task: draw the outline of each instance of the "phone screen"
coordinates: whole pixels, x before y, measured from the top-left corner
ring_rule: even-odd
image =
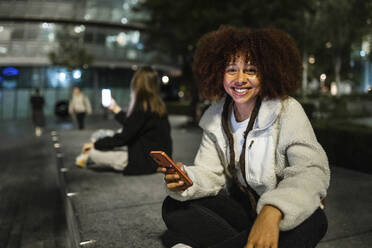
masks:
[[[111,102],[111,90],[109,89],[102,89],[102,104],[105,108],[106,107],[110,106]]]

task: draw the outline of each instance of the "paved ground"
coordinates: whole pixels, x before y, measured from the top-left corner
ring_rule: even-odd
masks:
[[[58,187],[56,181],[56,172],[55,161],[51,144],[50,137],[46,136],[39,138],[35,138],[28,122],[0,122],[0,187],[0,248],[61,248],[66,247],[65,220]]]
[[[92,131],[100,127],[116,128],[115,122],[96,119],[87,125],[87,130],[81,131],[72,129],[70,124],[51,125],[50,129],[58,129],[64,155],[64,167],[70,169],[64,173],[67,184],[67,192],[78,193],[70,198],[73,204],[80,233],[81,241],[95,240],[94,244],[88,247],[162,247],[160,237],[165,228],[160,215],[161,202],[165,196],[162,186],[162,176],[157,174],[146,176],[123,176],[119,173],[85,170],[73,166],[74,157],[78,154],[82,143],[87,140]],[[54,154],[49,148],[51,144],[49,135],[37,139],[29,134],[28,124],[2,123],[0,137],[3,141],[0,147],[1,158],[0,193],[0,247],[64,247],[64,223],[61,219],[61,201],[58,197],[55,181],[56,168]],[[372,175],[344,169],[332,166],[332,179],[326,209],[329,221],[329,231],[317,248],[348,248],[354,247],[363,248],[372,247],[372,195],[370,191],[372,187]],[[171,121],[173,129],[172,134],[174,142],[174,160],[191,163],[200,142],[200,129],[183,127],[186,118],[172,116]]]

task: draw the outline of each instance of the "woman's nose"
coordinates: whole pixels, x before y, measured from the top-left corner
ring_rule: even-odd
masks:
[[[240,71],[240,73],[239,71],[237,77],[238,83],[242,84],[246,82],[247,81],[245,73]]]

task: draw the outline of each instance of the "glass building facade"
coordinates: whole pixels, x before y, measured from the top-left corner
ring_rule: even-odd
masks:
[[[145,51],[143,42],[146,35],[146,28],[143,23],[148,18],[147,13],[132,10],[141,0],[16,0],[0,0],[0,119],[20,119],[29,117],[29,108],[28,99],[34,88],[38,87],[47,99],[46,114],[53,114],[53,107],[58,100],[68,100],[72,86],[78,86],[90,96],[96,111],[100,111],[100,105],[98,100],[100,89],[105,87],[116,88],[118,102],[124,104],[128,100],[130,79],[137,67],[145,64],[151,65],[159,71],[160,75],[175,75],[181,73],[175,59],[153,52]],[[82,66],[82,68],[68,69],[62,66],[52,66],[50,59],[50,53],[58,50],[61,44],[59,34],[69,33],[87,53],[93,56],[93,62]]]

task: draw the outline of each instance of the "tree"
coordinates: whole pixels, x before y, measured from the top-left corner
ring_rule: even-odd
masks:
[[[340,85],[342,74],[342,72],[348,72],[352,46],[356,43],[361,43],[362,37],[370,31],[367,28],[369,19],[371,18],[372,5],[370,1],[358,0],[328,0],[320,2],[319,9],[321,13],[321,19],[318,33],[322,34],[319,38],[330,52],[331,57],[333,61],[335,81],[338,86]]]
[[[202,1],[194,0],[183,1],[163,0],[152,0],[143,2],[139,7],[142,11],[147,11],[150,15],[150,19],[146,23],[149,28],[148,39],[147,45],[148,49],[156,49],[167,53],[171,56],[179,57],[183,66],[183,75],[190,84],[193,82],[190,66],[192,59],[193,50],[198,39],[206,32],[217,29],[222,24],[228,24],[236,26],[245,26],[253,28],[258,27],[276,27],[284,29],[292,35],[299,45],[303,56],[304,73],[303,82],[303,88],[306,88],[307,82],[307,63],[309,53],[316,49],[317,42],[317,36],[313,35],[317,27],[319,15],[316,8],[319,0],[286,0],[278,1],[262,0],[258,2],[253,0],[240,1],[236,0],[225,1],[219,0],[206,0]],[[192,85],[191,89],[196,91],[196,87]]]
[[[219,26],[224,23],[226,16],[220,13],[225,12],[227,6],[226,1],[217,0],[213,1],[208,0],[206,1],[191,0],[185,1],[163,0],[153,0],[144,2],[137,7],[141,11],[147,11],[150,15],[150,19],[144,23],[147,25],[147,40],[145,40],[145,48],[148,50],[155,50],[167,54],[173,58],[177,58],[182,68],[182,76],[181,80],[183,84],[187,85],[192,97],[191,104],[192,116],[195,117],[195,108],[199,99],[196,85],[193,77],[191,68],[194,49],[199,38],[205,33],[215,29]]]
[[[72,32],[71,31],[68,26],[63,26],[60,32],[57,32],[57,36],[56,38],[58,46],[57,50],[49,52],[49,57],[50,61],[53,65],[65,67],[71,70],[81,68],[85,69],[92,64],[94,59],[93,55],[87,52],[83,45],[82,38],[80,35]]]
[[[302,92],[304,93],[307,86],[309,68],[308,64],[309,56],[321,51],[320,58],[324,52],[325,44],[331,41],[336,75],[340,75],[340,61],[346,61],[350,54],[352,43],[360,39],[362,31],[365,27],[366,19],[370,9],[371,1],[357,0],[283,0],[279,1],[263,0],[258,2],[253,0],[240,1],[236,0],[225,1],[219,0],[189,0],[185,1],[163,0],[146,0],[138,8],[150,14],[150,18],[146,23],[148,27],[148,38],[146,44],[148,49],[155,49],[171,56],[179,58],[180,63],[183,67],[183,80],[189,84],[193,94],[193,105],[197,100],[196,88],[191,71],[191,66],[194,49],[199,38],[205,33],[218,28],[222,24],[252,27],[277,27],[283,29],[293,36],[299,46],[303,60],[303,67]],[[336,76],[337,81],[340,82],[340,76]]]

